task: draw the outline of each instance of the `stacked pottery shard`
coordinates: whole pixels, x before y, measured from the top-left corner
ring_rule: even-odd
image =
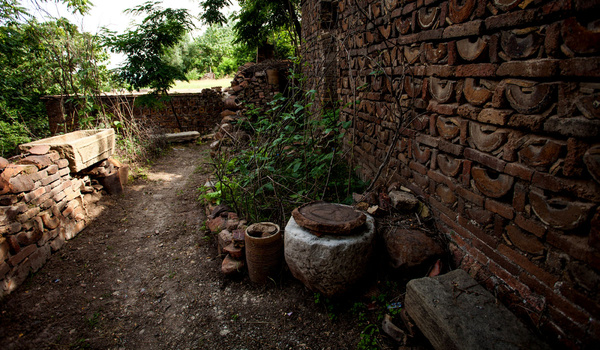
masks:
[[[295,209],[285,229],[284,245],[285,259],[293,276],[301,281],[310,289],[328,296],[343,294],[364,277],[369,265],[375,233],[374,221],[372,217],[356,210],[350,206],[320,202],[312,202]]]

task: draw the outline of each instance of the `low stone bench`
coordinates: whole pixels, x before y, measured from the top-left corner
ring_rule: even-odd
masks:
[[[200,137],[200,133],[196,131],[189,131],[187,132],[171,133],[167,133],[164,135],[166,139],[166,141],[170,143],[181,142],[191,142],[195,141]]]
[[[406,310],[420,330],[429,340],[435,349],[504,349],[548,349],[549,347],[529,331],[525,325],[493,296],[464,271],[459,269],[440,276],[423,278],[411,280],[407,285],[405,304]]]

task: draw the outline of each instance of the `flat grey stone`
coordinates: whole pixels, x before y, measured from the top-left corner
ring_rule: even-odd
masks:
[[[188,142],[197,140],[200,136],[200,133],[196,131],[187,131],[189,132],[169,133],[165,134],[166,141],[170,143],[175,142]]]
[[[443,275],[430,278],[423,278],[411,280],[407,285],[407,291],[405,301],[406,311],[413,319],[418,327],[429,340],[435,349],[467,349],[471,350],[488,349],[550,349],[547,345],[533,335],[521,321],[464,271],[459,269]]]

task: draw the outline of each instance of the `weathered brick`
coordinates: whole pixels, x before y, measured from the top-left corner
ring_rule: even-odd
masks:
[[[49,258],[51,254],[51,249],[50,245],[46,245],[41,247],[31,254],[28,258],[29,259],[32,272],[37,272],[46,262]]]
[[[518,11],[506,13],[500,15],[494,16],[489,17],[485,19],[485,26],[487,30],[492,30],[510,27],[525,26],[535,22],[538,16],[537,11],[533,10],[525,10],[521,11]]]
[[[512,176],[517,177],[526,181],[531,181],[531,180],[533,176],[534,170],[531,169],[519,163],[507,163],[504,169],[504,172]]]
[[[35,187],[34,181],[31,179],[31,175],[23,174],[15,177],[12,177],[9,181],[12,193],[18,193],[30,191],[34,189]]]
[[[39,181],[44,178],[48,176],[48,173],[46,169],[43,169],[31,175],[31,179],[35,182]]]
[[[508,225],[506,228],[506,233],[514,245],[522,251],[538,256],[543,255],[545,251],[545,247],[535,236],[527,234],[522,231],[516,226],[512,225]]]
[[[590,78],[593,77],[597,78],[600,77],[600,57],[592,57],[588,58],[577,58],[567,59],[561,60],[559,64],[560,68],[560,74],[563,76],[586,77]]]
[[[412,160],[409,164],[409,168],[416,171],[422,175],[426,175],[428,171],[427,167],[417,162],[413,161]]]
[[[25,202],[29,202],[34,199],[37,198],[47,192],[45,187],[39,187],[39,188],[35,190],[25,194],[23,198],[24,198]]]
[[[455,76],[458,77],[491,77],[495,76],[496,71],[498,67],[496,64],[488,63],[482,63],[478,64],[471,64],[458,66],[456,67]]]
[[[60,156],[58,152],[54,150],[51,150],[47,155],[50,159],[53,162],[57,162],[60,158]]]
[[[444,29],[443,34],[443,39],[451,38],[471,36],[480,36],[483,30],[483,24],[484,24],[482,20],[474,20],[461,24],[455,24],[448,27]]]
[[[600,259],[595,251],[589,246],[587,237],[583,237],[572,235],[566,235],[563,233],[552,230],[548,230],[546,237],[546,242],[570,255],[574,258],[588,263],[593,268],[600,269]]]
[[[429,183],[429,182],[428,178],[415,171],[412,172],[414,182],[423,189],[425,189],[428,187]]]
[[[482,109],[471,105],[469,104],[462,104],[464,105],[460,105],[456,110],[456,113],[461,116],[472,120],[477,120],[477,118]]]
[[[499,172],[503,172],[506,165],[506,163],[498,158],[479,151],[475,150],[471,148],[466,148],[464,152],[465,157],[470,160],[474,161],[486,166]]]
[[[525,218],[523,215],[517,214],[515,218],[515,222],[518,226],[527,231],[534,234],[538,237],[543,237],[546,232],[546,226],[534,220]]]
[[[513,114],[513,110],[503,110],[499,109],[485,108],[477,115],[476,120],[485,123],[493,124],[502,126],[506,125],[509,120],[511,115]]]
[[[8,242],[6,239],[6,238],[0,236],[0,262],[2,262],[4,261],[8,258],[10,249]],[[1,280],[1,276],[0,278]]]
[[[532,178],[532,183],[538,187],[555,192],[569,193],[578,197],[584,199],[596,202],[600,202],[600,185],[593,181],[580,180],[560,178],[560,177],[547,174],[536,171]]]
[[[485,243],[489,246],[493,248],[497,247],[498,243],[497,239],[479,227],[472,221],[468,220],[463,216],[459,215],[458,221],[460,225],[466,228],[470,232],[478,239]]]
[[[437,183],[443,184],[447,186],[450,190],[454,191],[456,186],[453,182],[451,178],[444,175],[438,172],[433,170],[429,170],[426,175],[431,179]]]
[[[70,162],[66,159],[59,159],[55,162],[59,169],[63,169],[67,167],[68,167],[69,163]]]
[[[490,262],[489,265],[490,271],[496,276],[506,283],[509,287],[519,292],[521,296],[525,296],[530,294],[531,290],[515,276],[511,274],[499,265],[494,262]]]
[[[50,247],[51,245],[52,252],[56,252],[56,251],[60,250],[65,243],[65,238],[62,236],[64,235],[58,234],[50,243]]]
[[[545,132],[552,133],[568,137],[574,137],[584,139],[596,139],[600,133],[600,120],[591,120],[581,116],[566,118],[561,118],[557,116],[552,116],[545,121],[543,125],[543,129]]]
[[[57,173],[59,168],[57,164],[52,164],[46,169],[44,170],[46,171],[48,175],[53,175]]]
[[[450,218],[455,218],[456,220],[457,216],[456,212],[449,208],[445,205],[439,202],[434,198],[430,196],[429,201],[429,202],[433,209],[443,213]]]
[[[61,177],[68,177],[70,173],[70,169],[68,168],[63,168],[65,169],[60,169],[58,173]]]
[[[487,198],[485,204],[485,208],[490,211],[500,215],[505,218],[509,219],[510,221],[514,216],[514,209],[510,206],[506,204],[498,202],[494,200]]]
[[[21,214],[17,216],[17,220],[22,223],[27,221],[34,217],[40,212],[40,208],[38,207],[33,207],[22,214]]]
[[[11,269],[9,264],[3,261],[0,261],[0,281],[4,279],[5,276],[9,273]],[[0,285],[0,292],[2,289],[2,285]]]
[[[437,185],[436,188],[435,192],[438,196],[443,204],[447,205],[451,207],[457,202],[457,197],[455,194],[448,186],[444,185]]]
[[[559,290],[562,295],[569,300],[591,314],[592,315],[596,315],[600,314],[600,306],[598,301],[591,300],[590,298],[575,289],[568,283],[563,283],[559,285]],[[550,285],[551,287],[555,285]]]
[[[462,213],[470,219],[475,221],[481,225],[485,227],[493,222],[493,217],[494,217],[493,213],[487,210],[477,207],[471,208],[469,204],[469,207],[466,207],[464,210],[460,211]]]
[[[57,173],[54,174],[49,176],[42,179],[41,180],[42,187],[50,184],[60,179],[60,175]]]
[[[496,73],[499,76],[528,77],[553,77],[557,75],[559,70],[559,60],[549,59],[537,59],[539,60],[517,61],[511,61],[502,63],[499,67]]]
[[[18,200],[17,195],[2,195],[4,196],[0,196],[0,206],[9,206],[13,205],[18,202]]]
[[[460,156],[462,155],[465,148],[463,146],[453,143],[446,141],[440,139],[439,141],[438,148],[442,151],[456,156]]]
[[[20,250],[17,254],[12,256],[8,259],[8,263],[12,266],[16,266],[20,263],[27,257],[37,250],[37,246],[34,244],[25,247]]]

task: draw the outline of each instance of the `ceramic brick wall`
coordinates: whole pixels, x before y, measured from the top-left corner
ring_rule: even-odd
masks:
[[[80,190],[84,181],[71,176],[67,159],[60,158],[57,152],[50,150],[47,154],[30,155],[12,163],[7,162],[4,158],[0,158],[0,297],[10,293],[28,277],[29,273],[38,271],[49,258],[52,253],[60,249],[66,241],[74,237],[86,227],[86,223],[89,219],[86,205],[96,201],[92,199],[92,195],[82,195]]]
[[[390,151],[390,160],[379,181],[385,183],[399,182],[421,196],[432,209],[439,230],[447,237],[454,266],[467,270],[529,324],[537,327],[552,340],[571,347],[588,347],[600,340],[600,123],[600,1],[566,0],[545,1],[509,0],[416,0],[349,0],[331,1],[307,0],[303,2],[303,36],[307,78],[319,91],[323,101],[334,99],[353,104],[343,110],[341,119],[354,121],[348,134],[353,148],[353,159],[363,177],[372,179]],[[318,84],[324,80],[335,80],[335,93],[331,93],[330,84]]]

